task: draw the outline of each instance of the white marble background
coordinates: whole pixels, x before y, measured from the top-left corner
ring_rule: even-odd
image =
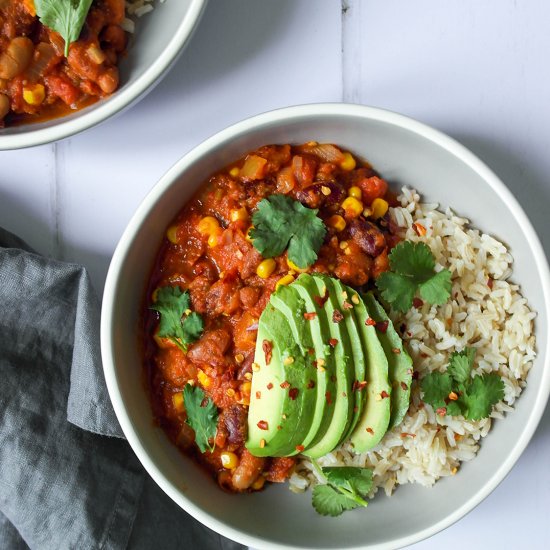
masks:
[[[42,253],[88,266],[98,292],[102,291],[109,260],[124,227],[144,195],[178,158],[205,138],[233,122],[275,107],[322,101],[346,101],[368,104],[402,112],[450,134],[478,154],[504,181],[525,208],[550,256],[550,229],[547,222],[550,203],[550,31],[550,1],[539,0],[212,0],[189,48],[167,78],[147,98],[125,114],[97,128],[61,143],[20,151],[0,153],[0,225],[20,235]],[[536,550],[550,548],[550,412],[548,408],[534,439],[508,478],[477,508],[451,528],[413,547],[419,550],[471,548],[496,549],[527,548]]]

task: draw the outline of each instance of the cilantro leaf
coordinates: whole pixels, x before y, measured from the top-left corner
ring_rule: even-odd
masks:
[[[69,51],[69,45],[74,41],[78,40],[93,0],[34,0],[36,12],[42,24],[59,33],[63,38],[65,42],[65,56],[67,56]]]
[[[416,288],[416,286],[414,282],[399,274],[390,272],[382,272],[376,281],[376,285],[381,292],[382,296],[396,311],[405,312],[409,310],[412,306]]]
[[[372,470],[367,468],[351,467],[324,467],[321,471],[326,475],[328,483],[336,487],[341,487],[357,493],[363,496],[367,495],[370,491],[372,487]]]
[[[187,418],[186,423],[195,431],[195,441],[202,453],[214,450],[214,445],[209,443],[209,439],[214,438],[217,432],[218,410],[211,399],[207,398],[203,390],[199,387],[187,383],[183,392],[185,409],[187,414]]]
[[[419,292],[422,299],[431,304],[436,305],[443,305],[449,298],[451,291],[451,272],[445,269],[433,275],[430,279],[419,285]]]
[[[268,258],[280,255],[288,247],[288,258],[300,268],[306,268],[315,262],[326,232],[326,228],[322,220],[317,216],[318,210],[305,207],[298,201],[284,195],[272,195],[258,203],[257,209],[252,218],[253,227],[249,233],[254,246],[264,257]]]
[[[467,348],[460,352],[454,352],[451,356],[447,371],[456,383],[463,384],[469,380],[474,361],[475,353],[476,352],[475,348]]]
[[[445,414],[452,416],[462,416],[469,420],[478,420],[488,417],[491,413],[492,407],[504,397],[504,383],[498,374],[493,373],[471,376],[476,348],[466,348],[461,352],[456,352],[452,354],[446,373],[434,372],[425,375],[421,382],[421,386],[424,401],[436,409],[445,408]]]
[[[434,273],[435,259],[429,247],[424,243],[413,243],[409,241],[403,241],[394,247],[389,256],[390,271],[382,273],[376,280],[376,284],[384,299],[390,304],[393,309],[404,313],[412,307],[414,298],[417,291],[426,302],[436,305],[441,305],[449,299],[451,288],[451,273],[447,270]]]
[[[495,373],[487,373],[480,376],[474,377],[467,391],[464,396],[464,399],[467,410],[464,416],[470,420],[478,420],[489,416],[493,406],[504,397],[504,385],[502,379]]]
[[[421,388],[424,394],[423,400],[434,407],[435,409],[443,407],[446,407],[446,401],[452,390],[452,383],[451,376],[447,373],[433,372],[425,375],[421,382]]]
[[[190,297],[187,291],[183,292],[179,287],[166,286],[159,289],[156,294],[156,301],[150,308],[160,313],[160,320],[158,334],[161,337],[168,338],[176,344],[183,352],[187,352],[187,346],[198,339],[202,333],[203,329],[203,321],[200,315],[195,312],[190,312]]]
[[[322,515],[335,517],[341,515],[344,511],[353,509],[359,506],[359,504],[345,496],[329,485],[316,485],[313,490],[312,499],[313,506],[318,513]]]

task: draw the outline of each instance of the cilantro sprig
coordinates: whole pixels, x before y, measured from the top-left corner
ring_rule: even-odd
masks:
[[[326,232],[326,228],[322,220],[317,216],[318,210],[305,207],[298,201],[284,195],[273,195],[258,202],[257,209],[252,218],[253,227],[250,232],[254,247],[266,258],[281,255],[288,246],[288,258],[300,268],[307,268],[315,262]]]
[[[471,376],[475,355],[475,348],[467,348],[461,352],[452,353],[446,372],[432,372],[425,376],[421,382],[424,402],[430,404],[440,415],[461,416],[469,420],[479,420],[489,416],[494,405],[504,397],[504,383],[498,374],[493,373]]]
[[[372,487],[372,470],[366,468],[352,467],[320,467],[314,459],[312,464],[325,483],[316,485],[313,490],[312,497],[312,504],[316,511],[322,515],[335,517],[340,515],[345,511],[354,509],[358,507],[365,507],[369,504],[365,499]]]
[[[166,286],[158,289],[155,302],[150,308],[160,313],[160,321],[158,335],[169,339],[177,345],[183,352],[187,352],[188,345],[198,339],[202,333],[203,329],[203,321],[201,316],[197,313],[190,310],[191,303],[188,291],[183,292],[179,287]]]
[[[93,0],[34,0],[35,7],[37,16],[44,25],[57,32],[62,36],[65,42],[65,56],[67,56],[69,51],[69,47],[72,42],[78,40]]]
[[[188,384],[183,389],[184,404],[187,415],[186,423],[195,431],[195,442],[203,454],[208,449],[211,453],[214,449],[214,444],[210,444],[210,439],[215,438],[217,430],[218,414],[218,410],[211,399],[206,396],[203,390],[199,387]]]
[[[394,247],[389,256],[389,260],[391,271],[384,272],[376,279],[376,286],[381,292],[382,296],[391,306],[395,310],[404,313],[412,307],[417,291],[423,300],[434,305],[442,305],[449,299],[451,290],[451,272],[445,269],[435,273],[435,259],[429,247],[424,243],[414,243],[410,241],[402,241]]]

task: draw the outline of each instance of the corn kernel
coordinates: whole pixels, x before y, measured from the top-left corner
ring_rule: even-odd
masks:
[[[229,174],[233,177],[238,177],[240,173],[240,169],[238,167],[234,167],[230,169]]]
[[[211,384],[211,380],[209,376],[205,374],[202,370],[198,369],[197,373],[197,377],[199,382],[204,388],[208,388]]]
[[[389,206],[387,201],[381,198],[375,198],[371,205],[372,211],[372,218],[377,219],[383,217],[387,213]]]
[[[346,226],[346,222],[342,216],[338,215],[333,215],[327,220],[327,224],[332,227],[337,231],[339,232],[344,230]]]
[[[217,246],[219,243],[219,239],[223,233],[223,231],[219,226],[215,231],[210,234],[208,238],[208,246],[212,248]]]
[[[276,267],[276,261],[271,258],[262,261],[258,266],[256,271],[257,275],[261,278],[266,279],[273,273]]]
[[[340,165],[343,170],[349,171],[353,170],[356,166],[356,162],[352,155],[348,152],[344,152],[344,158],[341,162]]]
[[[285,286],[290,284],[295,280],[293,276],[294,275],[287,274],[279,279],[276,284],[275,287],[277,289],[282,286]]]
[[[362,192],[360,188],[357,186],[353,186],[348,189],[348,195],[355,198],[359,200],[361,200],[362,196]]]
[[[261,475],[252,483],[251,488],[254,490],[258,490],[262,489],[265,483],[265,477],[264,477]]]
[[[232,388],[228,388],[226,391],[226,395],[229,397],[234,397],[235,395],[235,390]]]
[[[242,208],[231,210],[230,214],[230,218],[232,222],[240,221],[244,221],[248,219],[248,212],[245,207],[242,207]]]
[[[243,394],[250,395],[251,389],[251,383],[250,381],[246,381],[248,382],[244,382],[240,387],[240,390]]]
[[[305,273],[309,271],[309,267],[303,268],[299,267],[287,257],[287,264],[290,270],[291,270],[298,273]]]
[[[252,243],[253,241],[253,240],[250,235],[250,233],[253,228],[253,226],[250,226],[247,230],[245,235],[245,239],[247,242]]]
[[[25,86],[23,90],[23,97],[26,103],[30,105],[40,105],[44,101],[45,97],[45,87],[41,84],[34,84],[36,85]]]
[[[352,218],[356,218],[362,214],[363,210],[363,203],[357,199],[353,197],[348,197],[342,202],[342,207],[345,211],[347,217]]]
[[[173,405],[175,410],[181,413],[184,409],[184,403],[183,392],[178,392],[172,395],[172,397]]]
[[[220,455],[221,462],[223,467],[227,469],[233,469],[238,466],[239,460],[236,454],[228,451],[223,451]]]
[[[197,229],[202,235],[209,236],[221,227],[217,219],[211,216],[207,216],[203,218],[198,222]]]
[[[345,250],[347,247],[348,249],[348,242],[346,241],[341,241],[339,245],[340,249]]]
[[[323,195],[328,196],[331,194],[331,188],[327,186],[321,186],[321,191]]]
[[[177,235],[178,226],[176,225],[172,225],[174,226],[170,226],[167,230],[166,235],[169,241],[174,244],[178,244],[178,240]]]

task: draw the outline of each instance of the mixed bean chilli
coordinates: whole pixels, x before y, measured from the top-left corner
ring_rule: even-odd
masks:
[[[35,122],[66,115],[114,92],[119,86],[118,62],[125,52],[127,43],[126,33],[121,26],[125,16],[125,0],[94,0],[91,6],[78,40],[71,44],[65,57],[65,42],[61,35],[41,23],[37,16],[33,0],[0,0],[0,128],[28,122]]]
[[[234,492],[260,490],[266,482],[281,482],[288,478],[296,462],[296,457],[255,457],[245,447],[248,411],[259,317],[276,288],[292,283],[301,272],[328,274],[355,289],[363,288],[388,268],[388,253],[398,240],[392,231],[387,207],[396,204],[386,182],[367,164],[362,164],[349,153],[333,145],[310,142],[302,145],[271,145],[262,147],[213,175],[185,206],[167,230],[151,275],[144,310],[144,351],[147,381],[156,420],[176,445],[199,462],[212,474],[223,489]],[[260,201],[274,195],[282,195],[315,210],[327,229],[313,264],[304,270],[289,259],[287,251],[273,257],[262,257],[250,239],[251,219]],[[159,333],[160,314],[154,309],[159,290],[168,287],[189,293],[189,310],[201,316],[203,325],[200,336],[184,348]],[[187,414],[182,393],[188,384],[201,389],[218,410],[217,427],[204,453],[195,442],[195,432],[186,421]]]

